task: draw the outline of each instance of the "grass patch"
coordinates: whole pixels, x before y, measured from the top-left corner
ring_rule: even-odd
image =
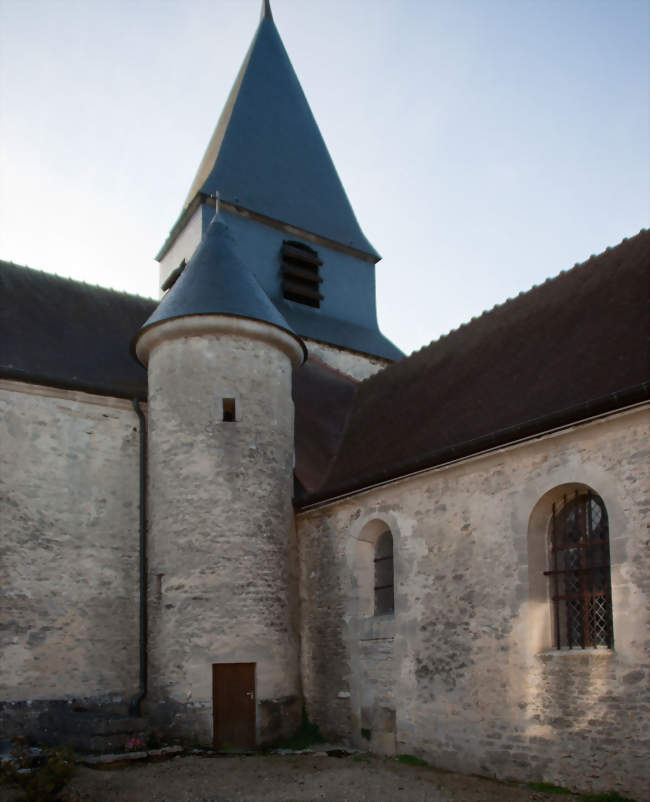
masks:
[[[573,793],[570,789],[550,783],[542,782],[528,782],[527,787],[532,790],[548,794],[565,795],[570,795],[575,796],[578,802],[636,802],[633,799],[619,795],[618,792],[613,791],[604,793],[586,794]]]
[[[408,754],[399,754],[395,759],[400,763],[404,765],[417,766],[426,766],[429,764],[427,762],[415,756]]]
[[[301,750],[306,749],[316,744],[323,743],[324,740],[319,730],[318,726],[310,721],[307,715],[305,707],[303,705],[302,714],[302,718],[300,727],[292,737],[278,744],[278,748],[294,750]]]
[[[526,785],[532,790],[542,792],[547,794],[566,795],[573,795],[573,793],[570,789],[550,783],[544,782],[530,782]]]

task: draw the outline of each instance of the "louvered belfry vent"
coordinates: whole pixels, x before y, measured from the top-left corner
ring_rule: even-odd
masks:
[[[319,268],[323,263],[318,257],[317,252],[302,242],[284,240],[281,252],[282,260],[282,285],[284,298],[308,306],[319,308],[324,296],[320,293],[320,285],[323,280],[319,273]]]

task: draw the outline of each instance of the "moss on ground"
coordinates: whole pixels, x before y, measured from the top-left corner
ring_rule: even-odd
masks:
[[[418,766],[428,766],[429,764],[425,761],[412,755],[408,754],[399,754],[395,759],[400,763],[405,765]]]
[[[604,793],[586,794],[582,794],[576,793],[565,787],[545,782],[530,782],[526,785],[529,789],[547,794],[567,795],[571,795],[581,802],[635,802],[635,800],[620,795],[614,791]]]

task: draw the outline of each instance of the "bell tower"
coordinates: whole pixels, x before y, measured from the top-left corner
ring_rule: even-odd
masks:
[[[188,194],[180,216],[158,256],[164,297],[135,340],[135,352],[148,369],[149,561],[149,716],[170,734],[226,747],[269,743],[292,733],[302,713],[299,668],[297,566],[292,500],[294,440],[292,373],[311,352],[343,371],[366,375],[402,355],[379,331],[376,318],[374,269],[379,257],[360,228],[276,28],[268,0],[264,0],[259,26]]]
[[[228,227],[216,216],[185,270],[141,330],[135,342],[136,355],[148,368],[149,602],[149,689],[147,714],[169,735],[224,747],[253,747],[291,735],[300,722],[301,709],[297,617],[296,550],[292,510],[294,414],[291,392],[292,371],[305,359],[305,347],[271,302],[238,253],[237,243]]]
[[[356,360],[373,360],[378,366],[401,358],[401,352],[381,334],[377,323],[375,299],[375,263],[381,259],[361,229],[275,25],[268,0],[264,0],[259,25],[193,181],[179,217],[158,255],[161,285],[168,289],[193,254],[216,210],[237,239],[242,257],[275,307],[307,345],[308,350],[344,370]]]

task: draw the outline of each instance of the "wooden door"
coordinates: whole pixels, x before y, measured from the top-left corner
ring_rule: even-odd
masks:
[[[256,712],[255,695],[255,663],[229,663],[225,664],[213,664],[213,741],[216,749],[246,749],[255,747],[255,717]]]

